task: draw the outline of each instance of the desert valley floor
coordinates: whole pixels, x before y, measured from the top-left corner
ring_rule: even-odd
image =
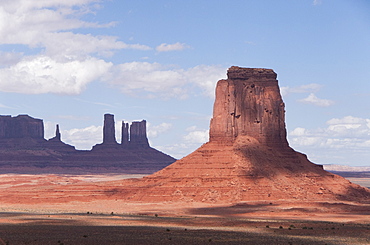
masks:
[[[117,198],[99,197],[97,192],[83,191],[80,186],[88,186],[98,190],[129,177],[141,178],[139,175],[42,175],[2,174],[0,178],[0,193],[2,197],[0,209],[0,244],[193,244],[370,244],[370,203],[361,204],[348,202],[311,202],[282,200],[245,202],[232,205],[197,203],[178,203],[174,202],[154,203],[128,203]],[[69,189],[68,193],[58,193],[58,187],[67,185],[77,187]],[[353,181],[370,187],[369,179],[357,179]],[[73,200],[68,202],[69,194]]]

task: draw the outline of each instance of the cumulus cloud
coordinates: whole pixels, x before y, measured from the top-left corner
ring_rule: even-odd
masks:
[[[59,62],[50,58],[51,57],[39,55],[41,56],[30,57],[26,57],[16,64],[7,68],[0,69],[0,91],[9,92],[13,92],[31,94],[47,93],[70,94],[78,94],[85,88],[87,84],[99,78],[107,72],[112,65],[112,64],[92,57],[82,60],[73,60],[65,62]]]
[[[333,105],[335,102],[331,100],[325,99],[321,99],[317,97],[314,93],[310,93],[306,98],[299,100],[298,101],[303,103],[315,105],[315,106],[326,107]]]
[[[340,164],[369,165],[369,162],[363,162],[363,159],[370,159],[370,119],[360,118],[351,116],[347,116],[342,118],[334,118],[326,122],[327,126],[322,128],[308,129],[300,127],[296,128],[288,133],[289,141],[292,147],[307,154],[311,160],[321,163],[336,163]]]
[[[190,127],[186,130],[189,132],[188,134],[184,136],[184,140],[188,143],[193,144],[200,144],[208,142],[209,138],[209,130],[200,130],[195,126],[191,127]]]
[[[61,129],[61,135],[62,141],[68,144],[72,145],[76,147],[76,149],[83,150],[90,150],[94,145],[102,142],[103,136],[103,126],[96,126],[92,125],[84,128],[63,129],[63,126]],[[49,139],[55,136],[56,123],[47,121],[48,122],[44,122],[44,129],[45,139]]]
[[[66,143],[70,144],[76,147],[76,149],[84,150],[88,150],[92,148],[95,144],[101,143],[103,138],[103,127],[101,126],[93,126],[93,125],[88,127],[80,129],[76,128],[67,130],[62,130],[61,132],[62,136],[62,140]]]
[[[147,123],[148,133],[147,131],[148,138],[154,138],[159,137],[157,136],[165,132],[166,132],[172,128],[172,124],[165,122],[158,125],[153,125],[149,123]]]
[[[189,48],[189,46],[183,43],[182,43],[176,42],[178,43],[171,44],[163,43],[156,47],[156,51],[161,52],[175,51],[179,51],[183,50],[187,48]]]
[[[190,93],[202,94],[212,98],[217,80],[225,77],[226,69],[218,66],[210,66],[202,65],[186,69],[163,65],[157,63],[139,62],[116,64],[105,61],[106,57],[113,55],[119,49],[151,50],[149,46],[138,44],[127,44],[113,36],[95,35],[78,33],[79,28],[102,28],[116,24],[110,23],[103,24],[84,21],[81,17],[94,12],[101,0],[71,0],[67,1],[49,0],[38,1],[18,0],[7,0],[0,3],[0,44],[11,44],[24,45],[30,49],[24,53],[8,52],[1,52],[3,58],[0,64],[0,91],[7,92],[36,94],[45,93],[70,94],[80,94],[92,81],[103,81],[119,89],[124,93],[148,97],[175,98],[184,99],[188,97]],[[189,48],[186,44],[178,42],[171,44],[163,43],[155,48],[159,52],[173,51]],[[29,50],[32,55],[27,55]]]
[[[114,25],[114,23],[101,24],[83,21],[81,17],[94,11],[97,7],[100,0],[70,0],[66,1],[50,0],[37,1],[19,0],[5,0],[0,3],[0,44],[10,44],[23,45],[29,48],[33,56],[18,52],[1,52],[2,59],[0,63],[0,91],[23,93],[49,93],[78,94],[91,82],[98,79],[111,68],[112,64],[96,56],[106,57],[112,55],[115,50],[126,49],[149,50],[149,46],[138,44],[127,44],[112,36],[96,36],[89,34],[76,33],[71,31],[81,28],[101,28]]]
[[[0,63],[0,68],[4,66],[4,67],[16,64],[17,63],[22,59],[23,54],[18,52],[4,52],[0,51],[0,58],[1,56]]]
[[[202,93],[212,98],[215,85],[218,80],[225,77],[226,69],[219,66],[210,66],[202,65],[187,69],[179,69],[172,67],[162,65],[158,63],[138,62],[131,62],[118,65],[114,67],[109,75],[105,77],[105,81],[118,88],[124,93],[136,93],[142,91],[150,97],[159,96],[163,98],[176,97],[182,99],[187,98],[189,88],[193,86],[201,89]]]
[[[310,130],[300,127],[296,128],[289,133],[289,136],[292,141],[291,143],[294,145],[301,146],[324,147],[332,148],[359,147],[370,147],[370,119],[359,118],[351,116],[347,116],[342,118],[334,118],[328,121],[327,122],[327,128],[322,128]]]

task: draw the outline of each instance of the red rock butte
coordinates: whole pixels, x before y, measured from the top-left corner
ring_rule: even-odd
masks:
[[[285,117],[284,105],[280,93],[276,73],[270,69],[241,68],[233,66],[228,71],[228,79],[218,81],[216,89],[216,97],[210,127],[210,140],[194,152],[163,169],[142,179],[132,179],[121,182],[120,195],[128,201],[157,202],[170,201],[193,202],[228,203],[248,201],[298,200],[307,201],[333,201],[340,200],[365,201],[370,199],[370,191],[343,178],[325,171],[322,166],[311,163],[304,154],[297,152],[290,148],[286,138]]]

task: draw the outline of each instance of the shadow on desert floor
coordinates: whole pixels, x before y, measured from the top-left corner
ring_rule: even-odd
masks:
[[[369,230],[370,226],[365,224],[348,224],[332,222],[302,221],[267,220],[251,220],[240,218],[203,217],[199,216],[187,217],[168,217],[137,215],[110,215],[88,214],[24,214],[0,213],[3,220],[0,226],[0,243],[9,244],[113,244],[326,244],[330,245],[337,244],[367,244],[370,240]],[[17,222],[4,223],[4,219],[12,220]]]

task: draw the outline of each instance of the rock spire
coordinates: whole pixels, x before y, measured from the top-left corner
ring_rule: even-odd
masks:
[[[114,115],[110,114],[105,114],[104,117],[103,136],[103,144],[117,144],[116,138],[115,135],[115,126]]]
[[[59,127],[59,124],[56,125],[56,130],[55,135],[54,137],[48,140],[49,141],[61,141],[61,135]]]
[[[124,122],[125,121],[122,121],[121,136],[121,145],[126,147],[127,145],[128,147],[129,141],[129,124]]]

